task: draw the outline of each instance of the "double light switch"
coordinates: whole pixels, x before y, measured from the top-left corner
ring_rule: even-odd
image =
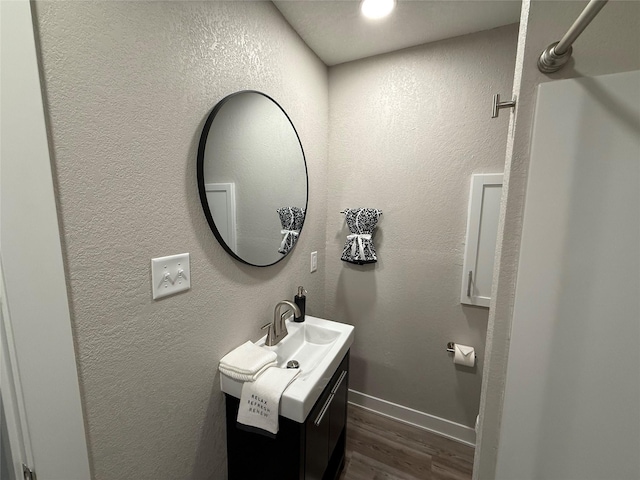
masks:
[[[155,258],[151,260],[152,274],[152,289],[153,299],[157,299],[186,290],[190,289],[190,269],[189,252],[182,254],[174,255],[163,257]]]

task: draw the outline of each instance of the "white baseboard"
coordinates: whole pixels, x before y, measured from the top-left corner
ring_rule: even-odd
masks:
[[[391,418],[417,427],[461,443],[475,448],[476,433],[472,428],[413,409],[390,402],[353,390],[349,390],[348,402],[352,404]]]

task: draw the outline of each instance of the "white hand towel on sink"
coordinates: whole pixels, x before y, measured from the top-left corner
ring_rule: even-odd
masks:
[[[275,360],[265,365],[253,375],[249,374],[238,373],[237,371],[223,367],[221,364],[219,367],[219,371],[224,374],[236,380],[244,382],[254,382],[266,369],[277,365],[277,361]]]
[[[268,369],[253,382],[243,384],[242,391],[237,419],[238,423],[265,430],[273,434],[277,434],[279,427],[278,421],[279,405],[280,399],[283,393],[301,371],[297,369],[285,369],[274,367]]]
[[[277,357],[276,353],[265,349],[256,345],[249,341],[233,350],[226,355],[220,360],[219,369],[225,373],[232,372],[242,376],[255,376],[268,365],[272,364],[276,361]]]

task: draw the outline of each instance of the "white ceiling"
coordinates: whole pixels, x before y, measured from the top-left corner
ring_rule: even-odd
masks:
[[[273,2],[290,24],[313,51],[329,66],[417,45],[480,31],[519,22],[521,0],[447,0],[443,1],[421,0],[398,0],[392,15],[380,20],[369,20],[360,15],[360,0],[282,0]]]

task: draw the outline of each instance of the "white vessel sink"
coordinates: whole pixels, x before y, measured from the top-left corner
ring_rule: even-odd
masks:
[[[306,315],[304,322],[298,323],[287,320],[286,324],[289,334],[274,347],[265,346],[266,335],[255,344],[277,353],[278,366],[284,368],[289,360],[296,360],[299,364],[300,373],[291,385],[284,392],[280,402],[280,415],[300,423],[304,422],[311,409],[328,383],[353,342],[354,334],[353,326]],[[231,378],[221,373],[220,380],[222,391],[240,399],[243,382]]]

